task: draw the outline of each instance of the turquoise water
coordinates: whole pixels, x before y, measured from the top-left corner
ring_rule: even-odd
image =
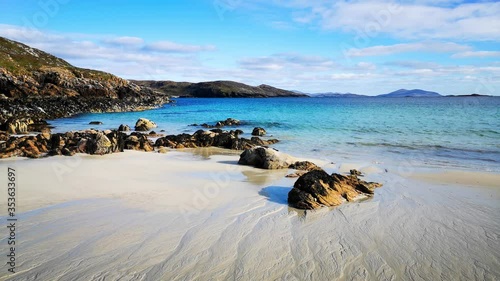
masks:
[[[263,126],[271,136],[282,141],[273,147],[296,156],[310,157],[334,161],[341,159],[361,159],[372,162],[409,161],[413,164],[434,167],[450,167],[489,171],[500,171],[500,97],[470,97],[466,98],[285,98],[263,99],[177,99],[177,103],[173,105],[168,104],[161,108],[142,112],[88,114],[50,121],[56,132],[91,128],[114,129],[123,123],[132,127],[140,116],[155,121],[160,127],[155,131],[166,130],[166,134],[173,134],[197,131],[198,127],[188,126],[193,123],[211,123],[231,117],[242,120],[245,124],[240,127],[248,136],[254,126]],[[87,125],[91,121],[102,121],[105,125],[97,126]]]

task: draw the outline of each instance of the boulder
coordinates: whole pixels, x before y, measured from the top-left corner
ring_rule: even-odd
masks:
[[[118,131],[121,131],[126,132],[124,131],[129,131],[131,130],[129,126],[124,124],[121,124],[118,129]]]
[[[362,176],[362,173],[359,171],[355,169],[351,169],[350,171],[350,175],[361,176]]]
[[[153,122],[149,120],[144,118],[139,118],[141,119],[138,119],[135,125],[135,130],[138,131],[148,131],[152,129],[157,127],[157,125]]]
[[[104,124],[100,121],[93,121],[89,122],[89,125],[100,125]]]
[[[239,159],[238,164],[245,165],[249,165],[257,168],[268,169],[283,169],[287,168],[291,165],[297,161],[291,156],[287,154],[283,153],[271,148],[259,147],[252,147],[254,148],[247,149],[241,154]]]
[[[136,150],[149,152],[154,150],[152,141],[148,139],[149,138],[145,135],[140,133],[132,132],[125,140],[125,148],[131,150]]]
[[[87,152],[90,154],[104,155],[105,154],[111,153],[112,142],[109,139],[103,132],[98,132],[95,137],[95,139],[88,140],[87,147]]]
[[[381,184],[363,181],[354,175],[345,176],[338,174],[328,175],[324,170],[313,170],[301,176],[295,183],[293,188],[288,195],[288,203],[293,207],[301,209],[316,209],[325,206],[329,207],[339,205],[346,201],[353,201],[360,197],[360,195],[371,196],[374,194],[374,189],[381,186]]]
[[[255,127],[252,132],[252,135],[255,136],[263,136],[267,133],[266,130],[260,127]]]

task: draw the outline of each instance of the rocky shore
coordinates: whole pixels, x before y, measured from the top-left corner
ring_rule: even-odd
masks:
[[[150,130],[157,126],[154,122],[144,118],[137,120],[134,131],[129,134],[123,132],[131,130],[129,126],[123,124],[116,130],[108,130],[102,131],[90,130],[52,134],[46,122],[37,123],[29,118],[23,118],[7,124],[7,130],[0,131],[0,158],[6,158],[16,156],[35,158],[58,155],[72,156],[77,153],[84,153],[101,155],[125,151],[123,149],[146,151],[163,150],[163,148],[179,149],[183,148],[216,147],[237,150],[244,150],[259,146],[267,146],[278,142],[277,138],[265,140],[258,137],[245,138],[239,137],[244,132],[240,130],[223,130],[219,128],[208,130],[199,130],[192,134],[184,134],[161,136]],[[13,136],[11,134],[34,132],[33,128],[42,132],[35,135]],[[158,138],[153,142],[152,137]],[[235,122],[239,120],[231,119]]]
[[[244,132],[238,129],[229,131],[218,128],[209,130],[199,130],[191,134],[184,134],[161,136],[150,130],[156,127],[155,122],[141,117],[135,124],[135,131],[128,134],[122,131],[129,131],[130,127],[122,124],[117,130],[108,130],[102,131],[92,130],[51,134],[49,129],[40,124],[42,133],[36,135],[18,136],[12,136],[7,132],[0,132],[0,158],[5,158],[19,156],[33,158],[61,155],[72,156],[79,152],[94,155],[101,155],[133,150],[149,152],[156,151],[164,154],[170,149],[194,148],[203,147],[216,147],[242,151],[238,164],[251,166],[263,169],[294,169],[298,171],[286,177],[299,177],[288,195],[288,201],[290,206],[301,209],[314,209],[335,206],[347,201],[352,201],[369,196],[373,196],[375,188],[382,185],[360,180],[361,173],[355,170],[351,170],[351,175],[346,176],[338,174],[329,175],[320,167],[310,161],[301,161],[287,154],[278,151],[268,146],[278,142],[277,139],[262,139],[254,135],[249,139],[240,137]],[[32,119],[23,119],[25,123],[16,123],[9,127],[10,131],[29,130],[37,123],[28,123]],[[228,126],[240,124],[239,120],[229,118],[225,121],[218,122],[216,127]],[[252,136],[259,132],[265,132],[265,128],[257,127],[252,132]],[[158,138],[153,143],[152,137]]]

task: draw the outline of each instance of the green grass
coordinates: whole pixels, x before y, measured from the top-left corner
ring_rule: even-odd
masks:
[[[62,69],[69,71],[75,76],[104,81],[112,79],[117,79],[117,77],[109,73],[93,70],[80,68],[73,66],[64,60],[42,51],[17,42],[0,37],[0,67],[5,69],[15,75],[29,75],[34,71],[44,68],[51,68],[55,70]]]

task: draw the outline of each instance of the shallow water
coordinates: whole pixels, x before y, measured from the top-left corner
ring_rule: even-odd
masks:
[[[487,171],[500,171],[500,97],[469,97],[465,98],[285,98],[263,99],[196,99],[192,98],[178,99],[175,104],[168,104],[161,108],[142,112],[87,114],[51,121],[57,132],[90,128],[89,122],[96,120],[104,122],[104,125],[92,127],[103,129],[114,129],[123,123],[133,126],[135,121],[141,117],[149,118],[160,126],[154,131],[165,130],[169,134],[195,131],[200,128],[188,125],[195,123],[211,123],[231,117],[242,120],[245,124],[238,127],[244,129],[247,138],[253,127],[262,126],[267,130],[268,135],[281,140],[275,147],[293,155],[328,160],[334,157],[361,160],[371,156],[375,162],[390,159],[394,161],[410,161],[415,165],[472,169]]]

